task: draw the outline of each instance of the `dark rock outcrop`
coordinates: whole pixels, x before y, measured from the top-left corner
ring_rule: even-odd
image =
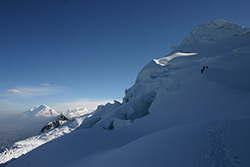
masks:
[[[69,119],[65,116],[62,114],[54,121],[47,124],[49,125],[44,126],[41,130],[42,134],[43,133],[53,128],[56,128],[60,126],[62,121],[68,121]]]

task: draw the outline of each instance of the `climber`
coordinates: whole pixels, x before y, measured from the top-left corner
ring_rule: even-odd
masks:
[[[208,66],[203,66],[203,68],[201,70],[201,75],[203,73],[205,69],[208,69]]]

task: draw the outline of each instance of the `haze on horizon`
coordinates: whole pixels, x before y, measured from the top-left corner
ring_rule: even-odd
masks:
[[[152,59],[162,57],[170,52],[171,46],[178,45],[195,25],[215,19],[223,19],[250,27],[248,18],[250,2],[246,0],[232,1],[200,1],[196,0],[192,1],[179,0],[175,1],[153,0],[135,0],[119,1],[111,0],[105,1],[101,0],[85,1],[75,0],[35,1],[1,0],[0,5],[0,114],[14,112],[21,112],[40,104],[46,104],[61,110],[71,107],[85,107],[93,111],[97,105],[117,99],[121,99],[124,95],[124,90],[132,86],[140,69]]]

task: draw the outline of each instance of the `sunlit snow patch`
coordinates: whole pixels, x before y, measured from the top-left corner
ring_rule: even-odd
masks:
[[[166,66],[170,60],[171,61],[173,59],[178,57],[189,56],[197,55],[199,53],[187,53],[181,52],[177,52],[173,54],[159,59],[153,59],[153,61],[157,64],[161,65],[162,66]]]
[[[42,145],[48,142],[64,135],[70,133],[80,126],[82,122],[85,118],[89,117],[89,113],[85,115],[77,118],[74,118],[70,121],[66,122],[61,126],[52,130],[40,134],[21,141],[16,142],[13,144],[4,148],[0,149],[0,166],[5,163],[11,160],[19,157]]]

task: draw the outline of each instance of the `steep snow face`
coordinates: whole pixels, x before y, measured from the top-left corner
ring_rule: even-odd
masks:
[[[209,73],[214,72],[212,75],[206,74],[209,79],[215,80],[228,86],[237,85],[243,89],[249,89],[248,83],[250,83],[248,75],[250,71],[249,65],[250,57],[249,55],[250,49],[249,45],[250,41],[250,29],[239,25],[221,20],[216,20],[197,26],[186,39],[167,56],[159,59],[155,59],[150,62],[142,69],[138,75],[135,83],[132,87],[125,91],[125,96],[123,100],[125,103],[137,98],[147,93],[152,91],[156,92],[166,90],[172,92],[180,88],[183,84],[194,72],[199,72],[203,66],[209,66],[209,70],[205,71]],[[203,38],[212,42],[204,42]],[[237,83],[235,83],[239,80],[243,81]]]
[[[250,33],[250,29],[243,26],[238,25],[233,23],[228,22],[224,20],[213,20],[215,21],[208,22],[197,26],[191,31],[189,36],[182,41],[181,45],[190,45],[194,43],[200,42],[201,43],[207,43],[211,42],[212,43],[220,40],[225,39],[232,36],[239,36],[243,35],[247,33]]]
[[[142,69],[137,77],[135,84],[129,89],[125,91],[126,96],[122,99],[125,103],[130,101],[150,92],[156,92],[160,90],[160,89],[164,89],[169,91],[171,92],[179,88],[182,80],[183,71],[185,73],[186,68],[189,68],[191,65],[198,64],[197,62],[193,62],[198,53],[178,52],[171,54],[163,58],[158,59],[154,59]],[[181,72],[181,75],[178,74]]]
[[[122,128],[127,126],[131,124],[137,119],[141,118],[149,114],[149,108],[154,100],[156,95],[154,92],[149,92],[151,93],[146,94],[135,100],[127,105],[126,104],[122,105],[122,104],[116,101],[114,104],[108,104],[97,110],[93,116],[85,120],[81,126],[81,128],[100,128],[104,129],[111,130]]]
[[[39,105],[34,108],[32,108],[29,110],[23,113],[26,115],[30,117],[54,117],[60,114],[58,113],[53,109],[48,106],[43,104],[44,105]]]

